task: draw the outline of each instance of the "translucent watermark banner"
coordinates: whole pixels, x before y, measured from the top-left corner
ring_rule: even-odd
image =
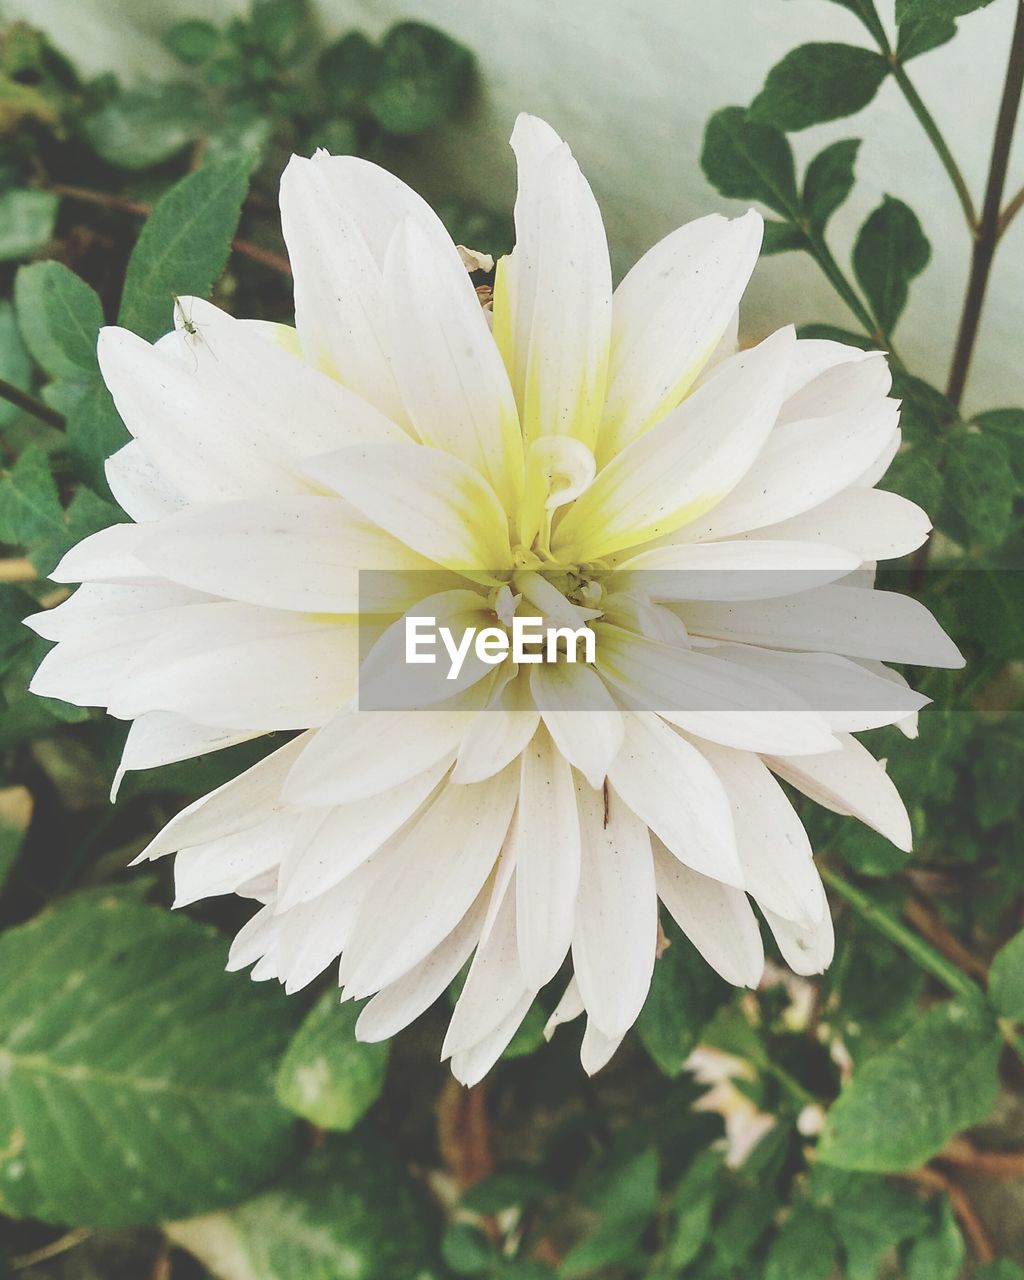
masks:
[[[887,724],[912,715],[932,699],[915,692],[893,666],[951,668],[963,666],[959,651],[922,603],[907,593],[873,587],[873,573],[836,569],[646,569],[475,571],[361,571],[359,581],[359,675],[356,705],[365,710],[510,709],[512,686],[536,708],[576,712],[607,711],[610,695],[619,706],[668,714],[817,712],[849,717],[850,728]],[[1024,578],[1008,570],[1006,587],[1018,593]]]

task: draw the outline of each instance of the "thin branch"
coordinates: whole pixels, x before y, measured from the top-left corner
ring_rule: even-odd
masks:
[[[47,183],[45,188],[66,198],[143,218],[151,216],[153,205],[119,196],[73,185],[56,183]],[[284,275],[291,276],[291,268],[288,259],[282,255],[242,238],[234,238],[231,247],[235,252]]]
[[[993,1260],[997,1255],[988,1231],[964,1188],[941,1169],[930,1166],[897,1175],[928,1189],[944,1192],[948,1197],[952,1208],[963,1229],[979,1262],[985,1263]]]
[[[0,397],[20,408],[59,430],[63,430],[66,425],[66,418],[41,400],[4,379],[0,377]]]
[[[966,1138],[956,1137],[939,1153],[936,1159],[980,1175],[1002,1179],[1024,1179],[1024,1151],[984,1151],[977,1148]]]
[[[904,906],[904,918],[943,955],[964,972],[983,982],[987,980],[987,966],[955,937],[932,910],[919,898],[910,896]]]
[[[958,407],[961,401],[977,336],[981,313],[1000,230],[1000,212],[1010,150],[1014,134],[1024,83],[1024,0],[1017,0],[1016,17],[1002,96],[993,143],[986,191],[972,257],[969,280],[946,395]]]
[[[1022,187],[1008,203],[1003,210],[999,220],[998,234],[1001,238],[1016,215],[1024,206],[1024,187]]]
[[[92,1229],[78,1228],[32,1252],[12,1258],[11,1265],[14,1270],[22,1270],[60,1255],[76,1247],[92,1236]]]

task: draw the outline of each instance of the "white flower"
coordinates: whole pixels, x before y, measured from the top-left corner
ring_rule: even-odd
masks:
[[[300,731],[251,770],[179,813],[141,856],[176,853],[177,903],[232,891],[264,904],[235,940],[229,963],[298,990],[339,959],[343,998],[372,997],[358,1020],[362,1038],[386,1038],[423,1012],[474,957],[443,1048],[460,1080],[477,1081],[503,1051],[539,991],[571,959],[572,978],[555,1020],[587,1012],[582,1062],[592,1072],[607,1060],[642,1008],[655,960],[659,898],[710,964],[733,984],[756,986],[764,961],[754,899],[794,970],[821,972],[833,952],[830,915],[804,830],[776,778],[909,847],[910,822],[886,771],[850,734],[884,723],[910,723],[923,700],[880,664],[889,661],[959,666],[960,654],[917,602],[871,589],[871,562],[911,552],[928,534],[927,516],[904,498],[874,488],[900,444],[885,358],[783,330],[737,354],[735,313],[760,249],[760,216],[700,218],[655,245],[613,293],[602,218],[569,149],[542,121],[521,116],[511,140],[519,163],[515,252],[497,263],[492,330],[457,249],[427,205],[391,174],[355,157],[293,158],[281,183],[282,220],[295,275],[296,328],[234,319],[198,299],[185,300],[176,330],[152,346],[120,328],[100,334],[101,370],[134,440],[108,461],[110,488],[134,521],[88,537],[65,557],[54,577],[86,585],[31,625],[58,643],[38,669],[33,690],[132,720],[121,771],[179,760],[271,732]],[[455,694],[425,710],[357,710],[359,570],[389,570],[364,622],[380,639],[366,663],[386,672],[396,619],[426,596],[437,617],[507,627],[516,611],[592,625],[598,638],[595,665],[468,666]]]

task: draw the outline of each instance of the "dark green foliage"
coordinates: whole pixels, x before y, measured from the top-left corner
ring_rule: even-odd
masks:
[[[903,202],[891,196],[885,196],[882,203],[867,219],[859,232],[853,255],[854,270],[882,331],[888,333],[894,328],[906,304],[910,282],[927,266],[931,253],[930,246],[913,211]]]
[[[890,69],[878,52],[845,44],[806,44],[787,54],[768,74],[764,87],[749,109],[751,120],[791,131],[854,114],[864,108],[873,98]]]

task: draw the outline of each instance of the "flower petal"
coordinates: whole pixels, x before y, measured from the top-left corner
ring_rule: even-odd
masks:
[[[531,691],[547,730],[564,757],[585,776],[592,787],[600,788],[623,742],[623,717],[600,676],[586,664],[561,662],[534,665],[530,677]]]
[[[927,513],[904,497],[884,490],[855,486],[841,492],[803,513],[736,536],[759,541],[773,539],[815,542],[846,548],[858,556],[862,562],[894,558],[913,552],[926,541],[932,526]]]

